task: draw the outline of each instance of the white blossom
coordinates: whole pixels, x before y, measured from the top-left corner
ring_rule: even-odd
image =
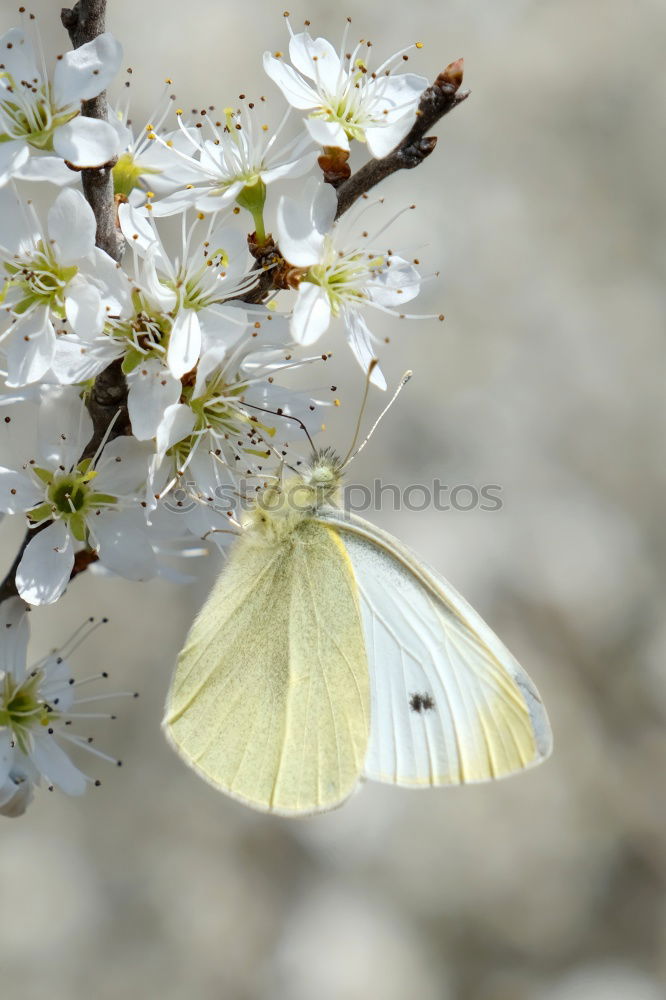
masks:
[[[62,651],[56,651],[33,664],[27,665],[29,630],[24,602],[11,597],[0,605],[0,815],[15,817],[24,813],[31,800],[35,788],[44,779],[50,787],[56,786],[67,795],[81,795],[93,780],[76,766],[63,746],[80,749],[117,764],[121,762],[96,749],[91,737],[83,738],[72,728],[79,719],[98,718],[102,713],[88,711],[88,707],[110,695],[82,697]]]
[[[25,514],[32,533],[16,571],[17,589],[23,600],[34,605],[55,603],[67,587],[74,565],[76,548],[81,545],[89,547],[107,568],[130,579],[147,579],[154,573],[154,554],[142,530],[142,519],[136,496],[146,477],[149,449],[132,438],[120,437],[108,443],[91,458],[81,458],[93,431],[92,421],[76,390],[61,388],[48,391],[39,408],[37,454],[16,469],[0,467],[0,512]]]
[[[183,216],[181,232],[181,253],[172,260],[161,240],[159,233],[148,212],[126,204],[120,206],[119,216],[123,233],[134,250],[143,259],[144,279],[150,289],[160,285],[160,295],[171,297],[170,311],[174,314],[166,354],[166,363],[172,375],[179,378],[194,368],[200,356],[206,337],[214,341],[217,335],[225,339],[239,321],[239,314],[224,305],[225,301],[240,297],[256,283],[257,275],[250,270],[247,243],[240,231],[219,225],[214,216],[201,232],[197,221],[188,229]]]
[[[210,136],[203,129],[192,129],[181,124],[182,132],[189,144],[189,154],[182,144],[178,147],[154,136],[173,160],[189,168],[192,176],[186,187],[155,203],[154,208],[155,215],[171,215],[191,206],[204,213],[215,212],[236,200],[255,214],[255,222],[260,228],[260,215],[263,209],[266,186],[278,180],[302,176],[314,166],[317,152],[309,135],[302,133],[283,145],[278,142],[288,118],[288,113],[273,134],[266,124],[257,125],[258,107],[244,107],[238,110],[225,108],[223,121],[216,122],[207,114],[202,121]]]
[[[289,346],[290,338],[285,318],[257,309],[255,313],[255,339],[240,338],[233,349],[213,348],[202,357],[194,380],[184,384],[180,402],[168,407],[158,431],[150,481],[150,494],[162,500],[167,495],[167,509],[174,509],[173,490],[185,493],[175,503],[190,531],[200,535],[220,525],[220,518],[237,507],[237,483],[239,479],[259,481],[274,461],[286,455],[289,441],[303,436],[302,426],[312,421],[313,414],[323,402],[315,398],[312,391],[288,388],[275,382],[275,375],[317,361],[321,363],[321,357],[294,359]]]
[[[369,53],[369,43],[359,42],[352,53],[346,54],[348,26],[344,34],[339,54],[325,38],[312,39],[307,31],[295,35],[287,21],[290,33],[289,51],[292,67],[267,51],[264,55],[264,70],[280,88],[291,107],[310,112],[305,124],[318,145],[349,150],[349,139],[365,142],[374,157],[385,157],[407,133],[413,124],[420,97],[428,85],[426,78],[410,73],[394,75],[391,71],[394,66],[400,64],[411,46],[392,56],[374,71],[370,71],[366,58],[358,54],[364,49]]]
[[[374,347],[376,340],[368,327],[362,314],[367,307],[403,315],[401,306],[419,293],[421,278],[414,265],[394,254],[367,249],[367,233],[340,247],[340,223],[334,223],[337,206],[336,193],[330,185],[311,179],[299,199],[283,196],[279,204],[277,226],[281,253],[292,265],[303,270],[291,319],[291,331],[295,341],[303,345],[311,345],[326,331],[333,317],[340,317],[345,325],[349,345],[362,368],[367,371],[376,354]],[[382,389],[387,385],[379,368],[375,366],[371,379]]]
[[[113,172],[115,194],[128,199],[135,204],[141,204],[156,193],[164,194],[200,178],[200,171],[195,165],[190,163],[191,139],[185,127],[162,133],[161,128],[170,108],[171,102],[162,100],[163,108],[158,107],[143,127],[135,131],[129,116],[129,108],[115,108],[110,111],[110,122],[117,132],[120,151]]]
[[[109,314],[120,310],[129,299],[129,286],[118,266],[104,251],[95,246],[95,218],[92,210],[81,193],[70,189],[62,190],[50,207],[44,232],[31,205],[23,204],[10,187],[0,190],[0,212],[3,223],[0,235],[0,276],[4,279],[0,294],[0,335],[7,361],[8,372],[7,385],[17,387],[42,380],[52,364],[56,346],[56,324],[67,320],[76,334],[88,339],[101,332]]]
[[[109,123],[81,115],[81,101],[93,98],[106,88],[118,70],[122,56],[122,48],[115,38],[107,32],[58,58],[53,75],[47,78],[42,69],[43,59],[37,59],[30,41],[22,29],[12,28],[0,38],[0,187],[13,177],[61,184],[69,179],[63,168],[63,160],[78,168],[100,166],[112,159],[118,148],[117,134]],[[41,156],[28,163],[30,153],[57,154]]]

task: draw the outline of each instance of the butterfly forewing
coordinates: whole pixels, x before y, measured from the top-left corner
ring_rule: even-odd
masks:
[[[361,615],[349,557],[334,529],[306,520],[286,538],[270,547],[242,537],[193,628],[180,656],[168,700],[164,725],[173,743],[188,763],[218,788],[258,808],[288,814],[311,813],[334,807],[351,794],[361,773],[367,749],[369,726],[369,681]]]
[[[371,779],[411,786],[467,783],[500,777],[540,762],[551,750],[550,728],[538,692],[524,671],[481,618],[446,581],[424,568],[397,540],[356,516],[333,511],[325,513],[325,521],[336,526],[350,557],[360,595],[371,677],[371,736],[364,772]]]

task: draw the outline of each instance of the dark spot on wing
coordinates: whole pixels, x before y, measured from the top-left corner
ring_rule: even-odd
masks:
[[[409,703],[411,710],[420,714],[423,711],[433,710],[435,706],[434,700],[430,694],[426,693],[421,694],[417,693],[412,693],[410,696]]]

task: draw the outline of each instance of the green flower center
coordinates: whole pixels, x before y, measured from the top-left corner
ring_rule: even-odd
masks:
[[[106,332],[117,340],[125,342],[125,354],[122,365],[123,374],[128,375],[149,357],[164,359],[168,346],[170,332],[173,324],[173,316],[156,309],[136,290],[132,296],[134,313],[129,320],[122,322],[114,322],[107,325]]]
[[[358,302],[367,298],[366,286],[386,266],[384,256],[370,257],[366,254],[355,252],[348,255],[338,255],[330,241],[323,255],[323,263],[310,267],[303,279],[319,285],[326,291],[333,315],[337,317],[345,300]]]
[[[36,725],[48,726],[49,716],[54,717],[54,713],[39,696],[39,688],[43,678],[42,671],[36,671],[21,683],[17,683],[11,675],[6,674],[2,686],[2,695],[0,701],[0,726],[9,728],[17,745],[24,753],[28,752],[28,736],[30,728]]]
[[[77,108],[67,108],[59,109],[54,106],[49,84],[38,85],[29,81],[18,82],[5,70],[0,72],[0,78],[5,84],[3,95],[4,99],[0,101],[0,142],[23,138],[29,142],[34,148],[51,151],[53,147],[53,134],[56,128],[70,121],[80,113]]]
[[[363,91],[362,80],[367,74],[367,69],[362,60],[356,60],[357,73],[348,82],[343,93],[327,94],[321,107],[311,113],[310,117],[319,118],[339,124],[344,130],[348,138],[362,142],[366,142],[365,131],[366,127],[373,123],[373,117],[369,115],[363,106]]]
[[[20,315],[37,306],[46,306],[60,319],[65,319],[65,289],[79,271],[75,265],[64,266],[58,262],[52,246],[40,240],[31,254],[23,258],[17,257],[3,264],[6,275],[5,284],[0,301],[4,300],[8,290],[13,288],[19,291],[18,301],[13,307],[14,314]]]
[[[66,516],[72,513],[77,513],[85,508],[88,496],[91,492],[81,479],[71,476],[67,476],[55,479],[47,494],[49,498],[59,513]]]
[[[97,473],[91,466],[91,459],[85,459],[70,472],[54,472],[34,466],[30,469],[46,487],[45,500],[29,512],[28,516],[34,524],[50,519],[64,520],[77,540],[83,542],[87,540],[86,518],[101,508],[112,506],[118,502],[118,497],[97,492],[90,486]]]
[[[188,405],[195,415],[195,428],[192,434],[174,445],[168,453],[175,461],[177,468],[181,468],[196,445],[202,432],[211,431],[217,436],[233,442],[234,448],[240,448],[244,453],[266,458],[266,449],[257,448],[256,437],[262,435],[271,437],[276,433],[276,429],[253,418],[244,411],[241,398],[248,386],[242,381],[232,384],[225,383],[222,373],[210,379],[203,394],[195,399],[192,398],[193,386],[184,385],[181,400]],[[243,441],[244,437],[252,438],[247,446]]]
[[[119,158],[112,170],[115,194],[129,196],[132,190],[136,188],[144,188],[142,178],[161,173],[158,169],[140,165],[130,152],[125,152]]]

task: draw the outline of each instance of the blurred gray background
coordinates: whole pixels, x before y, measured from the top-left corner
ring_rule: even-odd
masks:
[[[354,468],[354,480],[502,485],[501,512],[376,511],[372,516],[452,580],[498,632],[536,680],[551,714],[557,750],[545,766],[497,785],[417,793],[369,784],[339,812],[301,823],[263,817],[219,795],[186,769],[164,743],[159,728],[162,704],[176,653],[218,567],[202,560],[191,587],[80,578],[57,607],[32,614],[35,656],[63,639],[89,613],[113,619],[73,659],[81,674],[107,667],[114,687],[140,688],[143,700],[121,704],[117,723],[100,723],[98,743],[123,757],[124,769],[92,765],[103,785],[78,801],[43,793],[25,818],[0,828],[0,973],[4,994],[27,1000],[115,1000],[117,996],[255,1000],[659,1000],[666,990],[664,585],[664,137],[666,9],[662,0],[543,0],[351,1],[338,11],[316,0],[291,7],[295,27],[307,18],[337,45],[346,13],[354,18],[352,36],[371,37],[380,56],[420,38],[426,43],[409,67],[430,77],[462,54],[472,98],[438,127],[439,148],[419,171],[393,177],[382,192],[395,209],[416,200],[418,210],[397,223],[389,240],[442,275],[429,283],[417,309],[447,314],[447,323],[375,324],[393,339],[382,360],[393,382],[409,366],[416,376]],[[276,117],[282,102],[259,66],[263,49],[287,49],[280,5],[263,0],[229,4],[218,0],[110,0],[110,26],[122,40],[133,76],[136,123],[149,116],[165,76],[172,76],[183,108],[232,104],[240,92],[269,95]],[[346,447],[362,383],[338,332],[329,339],[337,354],[323,381],[338,382],[344,405],[330,422],[330,443]],[[66,49],[55,3],[34,4],[48,53]],[[0,15],[2,31],[18,20],[5,5]],[[12,525],[0,537],[9,563]]]

